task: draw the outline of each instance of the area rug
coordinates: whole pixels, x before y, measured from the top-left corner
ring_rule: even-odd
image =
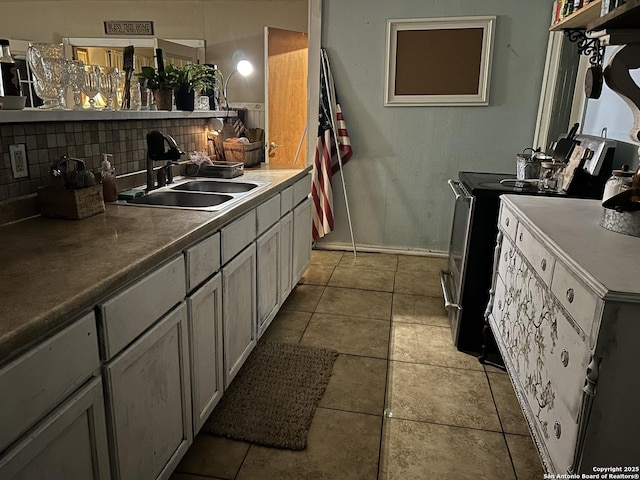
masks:
[[[337,355],[336,351],[304,345],[267,342],[258,344],[225,393],[219,404],[202,428],[202,432],[271,447],[299,450],[306,448],[308,432],[318,405],[328,384]]]

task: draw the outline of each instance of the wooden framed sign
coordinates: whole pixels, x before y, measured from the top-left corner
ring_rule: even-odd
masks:
[[[384,106],[423,106],[427,105],[464,106],[486,106],[489,102],[489,84],[496,16],[477,16],[473,17],[453,17],[426,19],[399,19],[387,20],[387,40]]]

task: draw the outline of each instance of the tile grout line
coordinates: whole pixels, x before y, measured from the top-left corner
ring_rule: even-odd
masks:
[[[499,422],[503,439],[512,468],[515,480],[517,480],[518,476],[515,468],[515,464],[507,441],[506,432],[504,431],[504,427],[496,401],[492,385],[490,379],[489,373],[485,368],[484,373],[489,387],[494,406]]]
[[[391,348],[393,328],[393,301],[395,293],[395,283],[398,263],[396,259],[396,269],[394,272],[394,284],[391,301],[391,308],[389,322],[389,328],[387,346],[387,351],[386,366],[384,387],[383,406],[380,433],[379,450],[376,476],[377,480],[380,480],[382,472],[381,472],[383,456],[384,431],[387,405],[389,384]]]
[[[457,370],[469,371],[474,372],[483,373],[487,372],[483,369],[475,369],[463,367],[459,367],[432,363],[424,363],[412,361],[398,360],[394,359],[390,359],[390,361],[406,364],[422,365],[434,367],[449,368]]]

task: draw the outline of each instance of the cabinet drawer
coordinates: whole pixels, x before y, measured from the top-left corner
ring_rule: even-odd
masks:
[[[524,256],[532,266],[535,271],[548,287],[551,283],[551,279],[553,271],[554,257],[550,255],[546,249],[528,230],[521,222],[517,225],[516,244]]]
[[[175,305],[185,297],[186,291],[185,269],[184,256],[180,255],[157,269],[99,306],[101,317],[100,321],[103,335],[102,340],[105,358],[110,359],[149,327]]]
[[[296,182],[293,186],[293,206],[297,205],[308,197],[310,193],[311,189],[311,174],[309,173],[304,177]]]
[[[186,250],[187,282],[187,290],[191,291],[216,272],[220,267],[220,234],[216,233]]]
[[[250,212],[221,229],[222,261],[223,266],[240,252],[256,238],[256,214],[255,210],[251,210]]]
[[[517,227],[517,220],[514,214],[502,203],[501,204],[499,223],[499,228],[508,236],[513,240],[515,240],[516,233]]]
[[[281,216],[283,216],[288,212],[292,210],[294,205],[293,201],[293,197],[294,185],[290,185],[292,186],[287,187],[280,192]]]
[[[47,414],[93,374],[100,366],[95,318],[92,312],[56,335],[37,346],[0,370],[0,437],[0,452],[40,419]]]
[[[590,358],[590,352],[585,335],[577,330],[565,317],[560,308],[552,309],[552,314],[556,321],[557,331],[557,338],[555,344],[551,343],[548,353],[543,359],[552,384],[556,387],[557,392],[571,414],[572,418],[577,419],[588,365]]]
[[[277,194],[256,208],[257,226],[257,236],[259,236],[266,231],[279,220],[281,215],[280,196]]]
[[[569,272],[569,271],[562,263],[558,261],[555,266],[551,288],[552,292],[575,321],[589,337],[594,318],[600,316],[600,302],[597,296]]]

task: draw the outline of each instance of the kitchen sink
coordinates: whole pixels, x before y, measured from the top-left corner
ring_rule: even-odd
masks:
[[[269,186],[271,182],[260,180],[238,181],[231,179],[221,179],[177,177],[175,183],[156,189],[145,195],[131,199],[118,201],[118,205],[125,205],[164,208],[200,210],[213,212],[217,212],[231,208],[240,202],[252,197]]]
[[[193,191],[204,192],[227,193],[240,193],[247,192],[259,186],[255,183],[231,182],[226,182],[214,180],[193,180],[171,187],[171,190],[180,191]]]
[[[149,194],[129,200],[128,203],[139,205],[171,206],[176,207],[189,207],[194,208],[211,207],[220,205],[235,198],[229,195],[210,193],[202,194],[188,192],[174,191],[166,191],[161,191],[153,192]]]

